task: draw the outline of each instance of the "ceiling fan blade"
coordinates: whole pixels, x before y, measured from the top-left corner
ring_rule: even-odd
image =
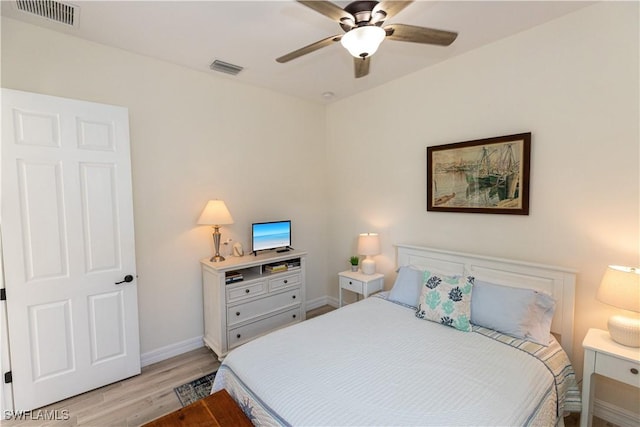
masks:
[[[363,77],[369,74],[370,60],[370,56],[363,58],[354,58],[354,64],[355,78]]]
[[[310,44],[306,46],[286,54],[276,59],[277,62],[281,63],[285,63],[292,60],[332,44],[338,41],[342,38],[342,35],[334,35]]]
[[[383,21],[395,15],[411,4],[414,0],[409,0],[407,1],[382,1],[373,8],[371,16],[370,24],[374,24],[380,21]]]
[[[391,24],[384,27],[387,34],[386,38],[390,40],[438,45],[447,46],[451,44],[456,38],[458,34],[453,32],[403,24]]]
[[[310,1],[296,0],[300,3],[333,20],[347,25],[351,27],[355,26],[355,17],[351,13],[347,12],[335,4],[328,1],[311,0]]]

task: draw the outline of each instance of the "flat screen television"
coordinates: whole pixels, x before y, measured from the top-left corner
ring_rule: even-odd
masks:
[[[290,249],[291,245],[291,220],[285,220],[283,221],[252,223],[252,250],[255,256],[257,251],[272,250],[280,250],[284,251]]]

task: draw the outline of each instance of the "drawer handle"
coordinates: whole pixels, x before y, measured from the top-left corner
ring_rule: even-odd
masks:
[[[236,312],[236,316],[240,316],[240,312]]]
[[[282,282],[285,284],[289,283],[288,282],[286,279]]]
[[[296,318],[296,314],[293,314],[292,318],[293,316],[294,320]]]
[[[250,293],[250,289],[246,289],[245,292],[245,293],[249,294],[247,293]]]
[[[637,368],[631,368],[630,371],[632,374],[637,375],[639,372]]]
[[[236,336],[238,340],[239,339],[241,338],[241,334],[237,334]]]
[[[349,282],[350,286],[352,283],[350,280]]]
[[[292,295],[292,298],[295,299],[296,299],[296,295]]]

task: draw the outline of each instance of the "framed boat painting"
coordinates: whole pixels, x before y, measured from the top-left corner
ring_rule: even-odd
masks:
[[[531,132],[519,134],[427,147],[427,211],[529,215],[529,191]]]

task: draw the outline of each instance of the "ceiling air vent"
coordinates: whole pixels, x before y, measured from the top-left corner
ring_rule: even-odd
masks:
[[[210,64],[210,69],[221,72],[233,75],[239,74],[243,69],[243,67],[232,64],[222,61],[218,60],[214,60],[214,62]]]
[[[48,19],[63,24],[74,27],[78,27],[79,8],[80,7],[51,0],[16,0],[16,6],[18,10]]]

